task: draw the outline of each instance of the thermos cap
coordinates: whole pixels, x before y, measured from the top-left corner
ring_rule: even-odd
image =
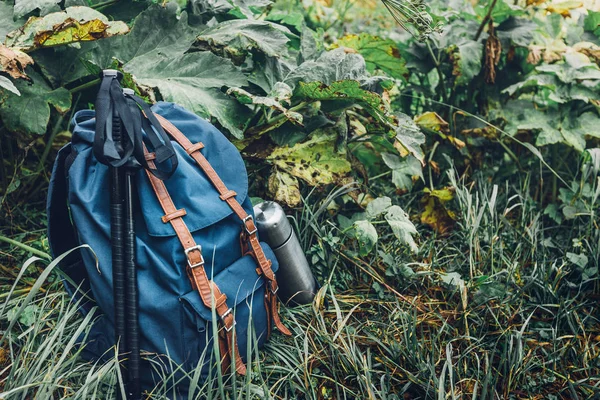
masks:
[[[277,202],[267,201],[259,204],[254,207],[255,218],[255,222],[261,235],[261,239],[269,244],[271,248],[275,249],[284,244],[289,239],[293,232],[292,227],[288,220],[284,210]]]

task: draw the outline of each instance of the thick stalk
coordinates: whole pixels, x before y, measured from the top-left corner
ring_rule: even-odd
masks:
[[[482,21],[478,29],[474,39],[476,41],[478,41],[481,35],[486,24],[487,24],[491,17],[491,15],[496,5],[497,1],[498,0],[493,0],[490,6],[486,15]]]

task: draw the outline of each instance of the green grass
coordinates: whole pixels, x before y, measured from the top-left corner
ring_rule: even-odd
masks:
[[[469,183],[450,172],[447,181],[454,189],[454,200],[447,204],[456,213],[456,223],[444,237],[420,225],[420,252],[414,256],[381,224],[379,241],[371,257],[356,258],[356,243],[344,236],[331,216],[333,204],[343,208],[349,186],[325,196],[314,191],[295,219],[303,243],[323,284],[314,305],[284,310],[283,315],[294,335],[288,339],[276,333],[262,352],[253,352],[248,376],[235,378],[215,376],[203,383],[192,376],[191,388],[196,398],[281,399],[293,398],[312,399],[584,399],[599,396],[600,368],[600,326],[597,315],[598,288],[597,273],[587,276],[584,269],[597,267],[600,235],[593,213],[559,224],[548,218],[529,193],[533,193],[530,175],[514,181],[494,184],[477,176]],[[0,398],[112,398],[120,387],[115,360],[100,365],[84,362],[79,356],[73,339],[88,329],[94,317],[82,318],[59,283],[59,275],[50,271],[57,262],[27,261],[20,270],[16,261],[27,259],[27,248],[15,245],[2,251],[19,256],[6,258],[2,265],[0,322],[3,331],[0,352]],[[175,379],[166,375],[162,384],[151,393],[151,398],[168,398]],[[417,217],[419,206],[413,193],[393,199]],[[39,232],[20,239],[24,244],[43,249],[44,240]],[[574,255],[587,256],[585,268],[576,264]]]

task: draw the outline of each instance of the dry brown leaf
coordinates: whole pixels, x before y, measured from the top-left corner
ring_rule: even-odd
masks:
[[[28,55],[18,50],[6,46],[0,43],[0,71],[6,73],[10,76],[15,79],[21,78],[26,79],[25,68],[34,63],[33,59]]]

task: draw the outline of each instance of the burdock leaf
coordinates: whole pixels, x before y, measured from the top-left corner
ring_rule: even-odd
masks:
[[[368,71],[372,73],[378,68],[392,77],[400,79],[406,79],[409,72],[406,66],[406,62],[401,56],[398,48],[394,41],[387,39],[387,40],[365,33],[358,35],[348,35],[343,37],[336,42],[334,46],[354,49],[364,57]]]
[[[9,2],[4,1],[0,1],[0,43],[3,43],[8,33],[13,31],[22,26],[25,20],[19,19],[15,20],[14,10],[14,6]]]
[[[387,107],[383,100],[378,94],[362,89],[359,82],[354,80],[335,81],[328,85],[317,81],[308,83],[300,82],[295,91],[295,96],[306,99],[322,101],[333,100],[353,100],[357,102],[362,103],[368,107],[377,114],[384,115],[388,112]]]
[[[456,85],[463,85],[467,84],[480,73],[482,67],[483,49],[483,45],[482,43],[470,40],[466,40],[457,45],[457,50],[452,51],[453,65],[454,63],[453,74],[456,78]]]
[[[324,52],[315,60],[309,60],[304,62],[287,77],[286,82],[293,87],[299,82],[313,82],[318,81],[328,85],[336,81],[347,80],[354,80],[361,81],[369,78],[364,58],[361,55],[348,53],[342,48],[338,48],[330,51]]]
[[[241,104],[253,104],[276,110],[282,113],[291,122],[297,125],[302,125],[303,118],[301,114],[293,111],[290,111],[282,106],[280,102],[273,98],[264,96],[256,96],[240,88],[235,87],[228,90],[226,94],[234,96]]]
[[[50,47],[78,42],[87,42],[127,33],[130,29],[123,21],[109,21],[103,14],[88,7],[69,7],[64,11],[52,13],[40,18],[32,17],[19,29],[7,35],[6,45],[25,51],[30,51],[44,47]]]
[[[321,184],[327,184],[335,182],[351,171],[351,164],[346,158],[345,152],[337,152],[336,147],[337,133],[330,133],[325,130],[318,130],[312,134],[310,140],[295,145],[291,147],[286,146],[275,149],[266,159],[280,169],[307,182],[309,185],[314,186]]]
[[[14,94],[4,90],[0,90],[0,117],[8,130],[13,132],[39,134],[44,134],[50,117],[50,106],[53,106],[58,112],[63,113],[67,112],[71,106],[71,95],[69,91],[63,88],[59,88],[54,90],[47,85],[42,77],[29,68],[27,73],[32,82],[21,80],[15,82],[16,88],[20,91],[21,95]]]
[[[419,250],[413,237],[417,232],[416,228],[410,220],[407,213],[398,206],[394,205],[388,209],[388,211],[385,217],[392,230],[396,237],[400,242],[409,246],[411,250],[415,253]]]
[[[220,23],[211,28],[207,29],[198,36],[196,44],[203,50],[209,50],[219,55],[230,58],[237,64],[241,63],[249,52],[257,51],[262,53],[267,56],[278,58],[287,56],[287,45],[290,36],[295,36],[286,27],[269,22],[243,19],[244,20],[233,20]]]
[[[133,74],[137,82],[153,88],[157,88],[164,99],[178,104],[206,118],[214,117],[237,138],[242,138],[244,126],[250,115],[248,109],[240,104],[236,100],[222,92],[221,88],[225,86],[243,86],[247,84],[246,76],[228,60],[217,56],[209,52],[196,52],[185,54],[165,54],[161,52],[152,52],[141,57],[136,57],[124,66],[124,70]]]
[[[19,18],[24,16],[38,9],[40,10],[40,14],[43,15],[47,14],[48,12],[57,11],[60,9],[58,5],[62,0],[15,0],[14,11],[15,17]]]

